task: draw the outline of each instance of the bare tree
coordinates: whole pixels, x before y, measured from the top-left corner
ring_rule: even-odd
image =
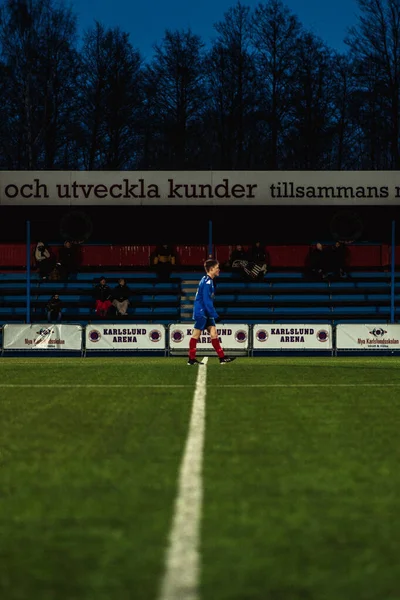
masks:
[[[329,50],[317,37],[310,33],[305,33],[299,37],[296,52],[296,67],[295,80],[290,95],[293,111],[291,123],[283,137],[285,139],[284,152],[286,152],[286,167],[310,170],[327,168],[330,162],[334,129],[335,125],[334,116],[334,91],[332,83],[332,56]]]
[[[7,140],[9,162],[16,168],[58,168],[63,154],[63,147],[68,136],[68,130],[74,98],[74,85],[77,63],[77,56],[75,48],[76,36],[76,21],[70,10],[61,5],[56,8],[53,0],[9,0],[0,10],[0,51],[3,58],[8,115],[9,122],[12,123],[12,147]]]
[[[141,89],[141,60],[139,52],[135,50],[129,42],[128,35],[117,28],[108,30],[100,23],[96,22],[94,28],[85,34],[81,57],[82,73],[79,84],[81,108],[80,113],[80,122],[82,126],[84,143],[82,148],[84,165],[89,169],[121,169],[134,168],[137,160],[139,132],[138,123],[142,100]]]
[[[399,134],[400,46],[400,0],[357,0],[361,12],[358,25],[352,28],[346,41],[349,46],[354,63],[360,102],[358,108],[363,111],[366,118],[359,121],[365,136],[364,144],[368,149],[372,168],[400,169]],[[365,129],[367,122],[371,127]]]
[[[155,56],[145,73],[146,112],[149,120],[147,124],[150,128],[151,136],[147,135],[147,157],[146,166],[153,168],[186,168],[193,165],[193,157],[200,151],[198,135],[205,106],[205,89],[203,44],[198,36],[193,34],[190,30],[174,32],[167,30],[162,44],[155,47]]]
[[[282,142],[282,135],[287,125],[291,121],[293,108],[291,103],[292,91],[296,68],[296,48],[301,31],[301,26],[296,16],[279,0],[269,0],[268,4],[261,4],[256,8],[253,18],[253,36],[254,44],[257,50],[257,63],[260,81],[262,86],[262,97],[259,114],[263,116],[265,141],[268,149],[265,159],[265,168],[276,169],[280,167],[280,149]]]
[[[223,21],[216,24],[215,29],[219,34],[207,58],[208,91],[210,112],[208,116],[211,125],[209,129],[213,135],[212,152],[218,168],[228,169],[249,167],[251,163],[251,141],[255,134],[254,117],[254,109],[256,105],[256,71],[251,40],[251,26],[250,9],[239,2],[228,10]]]
[[[355,82],[353,65],[348,56],[343,54],[335,53],[331,63],[331,73],[334,97],[334,115],[335,129],[332,142],[332,167],[337,170],[350,169],[357,169],[359,152],[356,135],[356,129],[354,121],[351,117],[350,106],[355,90]]]

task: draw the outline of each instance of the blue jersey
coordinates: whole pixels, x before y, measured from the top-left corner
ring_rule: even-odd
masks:
[[[218,315],[213,305],[214,297],[214,285],[213,280],[209,275],[205,275],[200,282],[196,293],[193,312],[193,319],[197,320],[199,318],[206,317],[218,319]]]

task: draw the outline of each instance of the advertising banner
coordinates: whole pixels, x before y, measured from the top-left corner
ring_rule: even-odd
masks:
[[[392,324],[387,325],[377,324],[340,324],[336,326],[336,346],[337,350],[353,349],[362,350],[400,350],[400,325]]]
[[[88,325],[85,329],[86,351],[97,350],[165,350],[166,346],[165,326],[160,324],[135,324],[127,323],[111,324],[97,324]]]
[[[249,326],[246,324],[225,324],[217,323],[217,331],[219,340],[224,350],[247,350],[249,346]],[[193,332],[193,327],[188,324],[181,323],[170,325],[169,332],[169,346],[171,350],[183,350],[188,351],[189,347],[189,342]],[[211,339],[207,330],[204,330],[201,335],[196,349],[200,352],[207,350],[208,351],[215,352],[211,343]]]
[[[3,329],[3,350],[20,350],[82,350],[82,327],[79,325],[55,324],[42,324],[6,324]]]
[[[0,171],[0,205],[65,205],[69,206],[108,205],[307,205],[398,205],[400,196],[400,179],[397,171],[278,171],[73,171]]]
[[[257,324],[253,326],[253,349],[258,350],[302,350],[306,349],[319,350],[332,350],[332,326],[327,324]]]

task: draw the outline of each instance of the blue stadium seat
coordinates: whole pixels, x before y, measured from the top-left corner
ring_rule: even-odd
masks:
[[[301,281],[289,284],[286,282],[273,281],[272,286],[273,290],[286,289],[290,290],[293,289],[293,285],[295,285],[297,290],[304,290],[315,289],[328,290],[329,286],[328,282],[321,281],[309,282],[305,282]]]
[[[300,295],[292,294],[276,294],[274,296],[274,300],[277,304],[281,301],[285,301],[296,300],[302,302],[315,302],[326,301],[330,300],[330,294],[304,294]]]
[[[390,294],[365,294],[359,291],[355,292],[357,293],[351,294],[338,294],[333,296],[335,303],[354,301],[355,302],[359,302],[361,306],[365,302],[379,302],[383,301],[390,302]]]
[[[151,315],[152,313],[152,308],[150,307],[135,307],[131,309],[130,312],[131,313],[135,315]]]
[[[343,307],[337,306],[333,308],[333,312],[334,316],[339,315],[343,313],[353,313],[355,316],[365,314],[371,315],[373,314],[390,315],[390,306],[363,306]]]
[[[179,310],[173,307],[164,307],[160,306],[158,307],[154,307],[152,310],[153,314],[170,314],[175,317],[179,316]]]
[[[272,309],[269,307],[252,307],[254,308],[236,306],[238,307],[226,307],[219,310],[220,316],[224,316],[239,315],[244,316],[244,315],[248,316],[268,314],[272,315]]]

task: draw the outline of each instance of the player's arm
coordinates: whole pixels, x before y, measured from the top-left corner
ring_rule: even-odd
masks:
[[[212,293],[212,284],[204,284],[203,287],[203,303],[205,311],[206,316],[212,318],[218,319],[219,316],[215,309],[213,304]]]

